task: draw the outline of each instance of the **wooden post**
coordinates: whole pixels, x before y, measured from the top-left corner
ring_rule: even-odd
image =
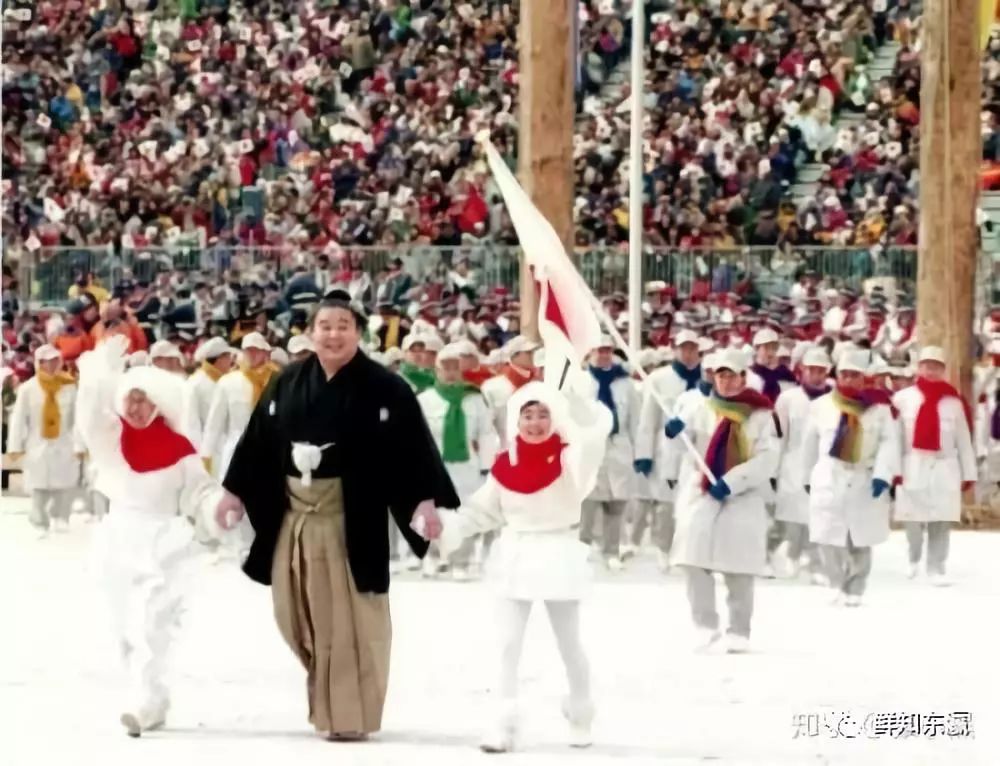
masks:
[[[918,334],[921,345],[941,345],[946,353],[951,381],[968,396],[971,391],[974,339],[973,325],[974,289],[979,236],[975,222],[981,149],[980,125],[981,53],[978,31],[979,3],[974,0],[925,0],[922,22],[920,148],[920,214],[917,291]]]
[[[573,164],[573,129],[575,113],[573,56],[571,50],[571,0],[532,0],[521,3],[519,35],[519,101],[518,177],[520,182],[539,210],[553,226],[570,253],[574,243],[572,213],[574,187]],[[521,327],[523,333],[537,339],[537,294],[528,270],[522,259],[520,273]]]

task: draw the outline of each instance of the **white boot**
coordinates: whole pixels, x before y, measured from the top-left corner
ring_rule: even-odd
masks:
[[[748,637],[731,633],[727,633],[724,640],[725,649],[728,654],[742,654],[749,651],[749,641]]]
[[[430,555],[427,555],[423,560],[421,566],[421,573],[424,578],[436,578],[438,571],[438,561]]]
[[[701,627],[696,627],[696,636],[694,642],[694,651],[701,653],[709,652],[721,636],[720,632],[716,629]]]
[[[606,558],[606,565],[608,570],[612,572],[620,572],[625,568],[622,559],[617,556],[610,556]]]
[[[917,578],[919,573],[919,562],[910,562],[908,568],[907,577],[912,580]]]
[[[581,701],[566,699],[562,705],[562,711],[564,716],[570,724],[570,732],[569,743],[572,748],[584,748],[592,746],[591,727],[594,715],[594,706],[589,700]]]
[[[166,716],[170,705],[166,700],[153,703],[147,703],[139,706],[133,711],[125,711],[120,717],[120,722],[124,726],[129,737],[138,738],[145,731],[154,731],[164,727],[166,720]]]
[[[669,553],[661,550],[657,549],[657,565],[660,571],[665,574],[669,572],[671,567],[669,557]]]
[[[514,749],[517,732],[517,719],[516,702],[508,701],[501,704],[494,723],[486,733],[480,743],[480,749],[486,753],[496,754],[508,752]]]

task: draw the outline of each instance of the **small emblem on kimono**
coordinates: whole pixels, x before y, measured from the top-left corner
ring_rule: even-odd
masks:
[[[270,416],[274,416],[276,412],[276,404],[274,401],[270,401],[268,412]]]
[[[389,418],[389,410],[386,407],[380,408],[379,415],[380,422],[386,422]]]
[[[554,461],[555,457],[556,456],[550,456],[546,459],[548,463],[552,463]]]

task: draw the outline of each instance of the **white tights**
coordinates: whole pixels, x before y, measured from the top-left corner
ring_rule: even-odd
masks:
[[[569,687],[569,698],[572,705],[582,707],[590,705],[590,681],[589,664],[579,636],[579,601],[544,601],[550,621],[566,671]],[[502,701],[512,703],[517,696],[518,678],[518,669],[526,626],[533,605],[532,601],[509,599],[500,599],[498,606],[499,633],[501,638],[501,652],[499,692]]]

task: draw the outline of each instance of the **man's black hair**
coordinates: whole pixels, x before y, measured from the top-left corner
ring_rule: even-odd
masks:
[[[350,311],[354,318],[358,329],[363,332],[367,328],[368,318],[366,311],[360,302],[352,299],[350,295],[346,290],[338,289],[331,289],[325,293],[323,297],[314,307],[310,313],[308,325],[311,330],[320,311],[329,308],[340,308]]]

